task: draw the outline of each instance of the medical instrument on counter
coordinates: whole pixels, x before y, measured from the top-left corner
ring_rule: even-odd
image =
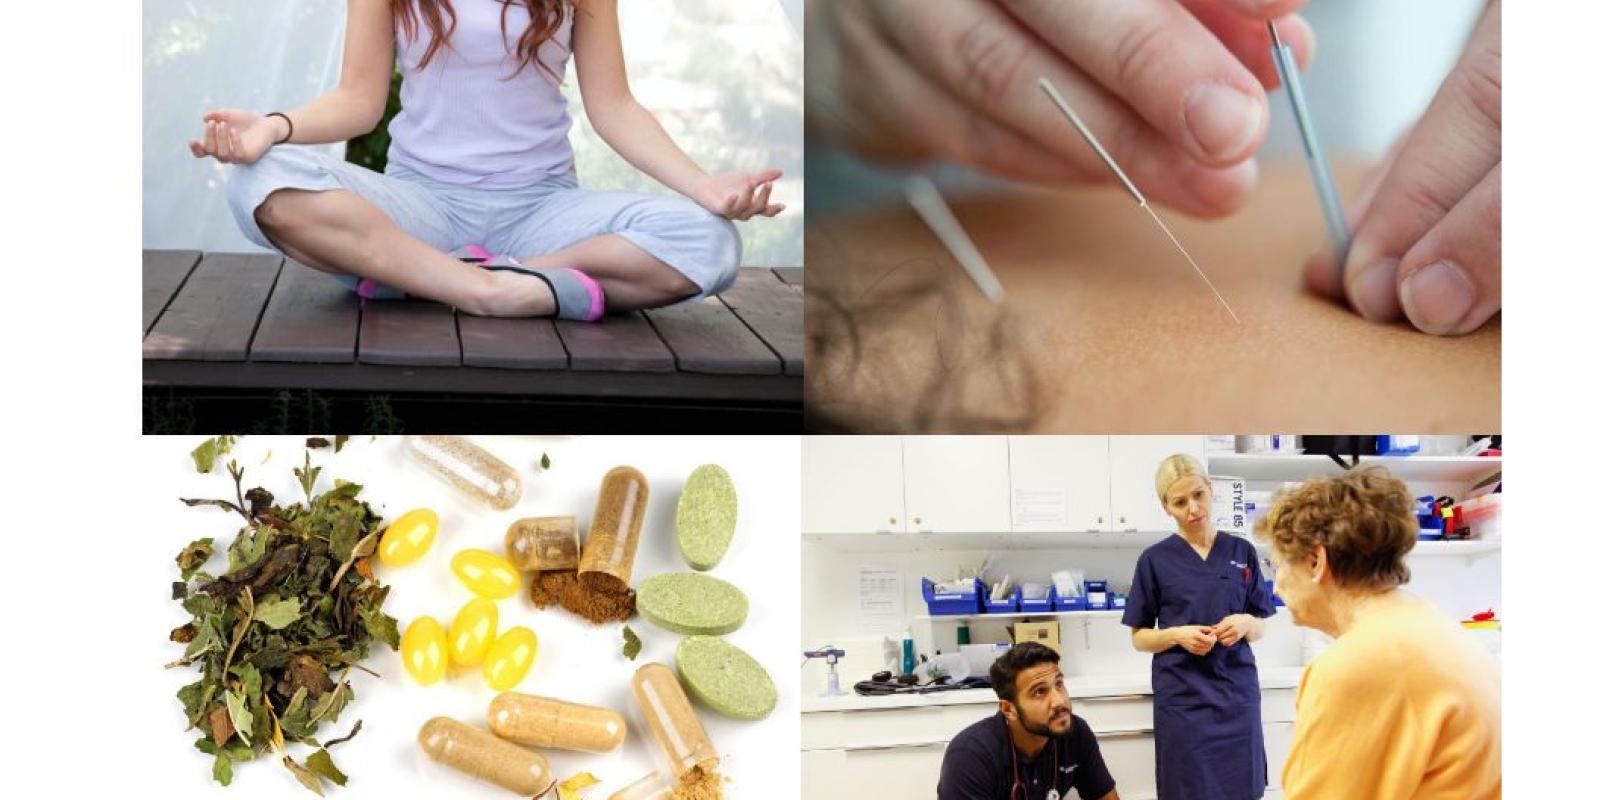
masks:
[[[823,695],[825,697],[839,696],[843,694],[840,688],[840,681],[837,667],[839,660],[846,654],[843,649],[827,646],[817,650],[802,652],[807,660],[814,658],[825,658],[828,666],[827,688]]]
[[[935,235],[990,301],[998,303],[1003,299],[1003,290],[998,280],[937,190],[932,181],[918,174],[908,179],[905,185],[905,193],[908,201]]]
[[[1327,162],[1317,140],[1291,46],[1280,38],[1274,23],[1269,20],[1267,24],[1272,44],[1272,55],[1289,103],[1293,112],[1304,148],[1320,205],[1327,225],[1336,263],[1342,275],[1349,246],[1350,237],[1341,202]]]
[[[1151,217],[1211,290],[1236,323],[1241,322],[1219,291],[1149,204],[1146,199],[1070,106],[1052,83],[1046,78],[1040,77],[1039,86],[1092,148],[1098,156],[1111,170],[1136,201]]]

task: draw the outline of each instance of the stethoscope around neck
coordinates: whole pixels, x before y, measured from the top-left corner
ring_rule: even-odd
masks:
[[[1008,794],[1008,800],[1016,800],[1018,791],[1022,790],[1022,800],[1027,800],[1028,795],[1025,786],[1021,780],[1019,766],[1017,748],[1008,726],[1007,734],[1012,757],[1013,777],[1013,783]],[[1052,753],[1051,790],[1046,794],[1046,800],[1061,800],[1063,794],[1057,786],[1060,780],[1059,753],[1053,740],[1047,737],[1047,745]]]

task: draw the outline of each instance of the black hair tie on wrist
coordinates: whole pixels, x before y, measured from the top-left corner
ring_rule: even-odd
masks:
[[[284,113],[275,111],[264,115],[267,117],[271,117],[275,116],[284,119],[289,129],[285,137],[281,140],[274,143],[274,145],[280,145],[291,140],[294,132],[294,125],[292,120]]]

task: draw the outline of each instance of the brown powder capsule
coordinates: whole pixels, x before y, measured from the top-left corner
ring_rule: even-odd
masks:
[[[506,557],[520,570],[526,572],[539,572],[574,569],[578,566],[580,555],[579,535],[576,518],[571,516],[522,518],[510,524],[505,537]]]
[[[633,692],[641,713],[667,760],[675,776],[680,777],[697,767],[710,771],[717,764],[719,757],[681,685],[671,669],[659,663],[651,663],[638,668],[633,681]]]
[[[538,753],[499,738],[489,732],[447,717],[435,717],[423,725],[418,734],[418,744],[426,755],[438,762],[521,795],[538,797],[551,790],[556,782],[546,759]]]
[[[514,692],[506,692],[497,696],[490,704],[488,714],[489,728],[496,736],[525,745],[600,753],[610,752],[623,744],[626,734],[626,725],[621,715],[609,709]]]
[[[609,471],[602,480],[591,525],[578,570],[579,578],[591,587],[617,592],[625,590],[629,583],[649,494],[648,481],[640,471],[630,466],[619,466]]]

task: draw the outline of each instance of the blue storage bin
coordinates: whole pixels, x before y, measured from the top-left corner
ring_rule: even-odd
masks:
[[[1088,609],[1087,600],[1083,596],[1071,597],[1062,597],[1058,595],[1055,599],[1054,608],[1057,611],[1083,611]]]
[[[1018,610],[1022,612],[1035,613],[1046,613],[1054,610],[1056,599],[1054,586],[1050,586],[1045,597],[1037,600],[1029,600],[1022,597],[1020,587],[1018,589],[1019,606]]]
[[[1111,608],[1120,610],[1126,608],[1127,599],[1126,595],[1118,593],[1113,593],[1111,596]]]
[[[1084,585],[1087,605],[1088,610],[1107,610],[1110,605],[1110,593],[1107,586],[1108,581],[1100,580],[1086,580]]]
[[[993,601],[986,586],[982,598],[983,613],[997,614],[1014,613],[1018,611],[1021,594],[1020,587],[1014,587],[1007,599],[1000,601]]]
[[[935,583],[927,578],[922,578],[922,592],[930,615],[969,615],[981,613],[985,586],[981,580],[973,578],[971,591],[964,590],[957,593],[938,593],[934,591]]]

